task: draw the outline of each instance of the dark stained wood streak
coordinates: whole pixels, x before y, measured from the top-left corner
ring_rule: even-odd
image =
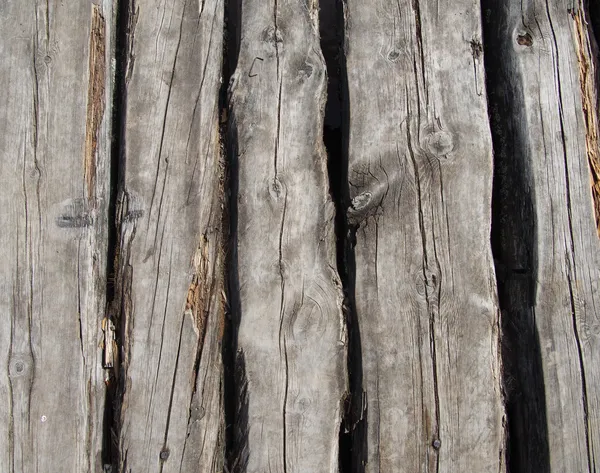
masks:
[[[523,412],[543,404],[546,423],[545,438],[532,440],[529,435],[515,440],[519,445],[515,466],[522,472],[596,471],[600,462],[600,299],[600,243],[597,232],[598,200],[598,122],[596,70],[597,66],[587,14],[582,3],[557,0],[533,0],[521,3],[508,1],[489,2],[485,13],[490,29],[490,40],[498,49],[498,78],[493,95],[496,102],[496,134],[506,146],[499,154],[499,159],[512,161],[526,183],[519,199],[512,200],[510,186],[500,189],[499,202],[504,208],[504,231],[498,238],[498,254],[507,274],[506,300],[516,300],[520,296],[518,278],[530,280],[530,298],[519,312],[507,311],[508,322],[534,332],[539,344],[541,388],[532,400],[523,395]],[[526,386],[531,382],[530,369],[517,370],[517,385]],[[526,212],[531,213],[529,225],[515,228],[511,221],[519,220]],[[527,358],[532,346],[526,345],[514,355],[517,360]],[[540,452],[545,450],[546,467],[540,468]],[[524,421],[520,428],[526,434],[529,426]],[[531,201],[531,210],[525,209],[524,200]],[[507,111],[501,106],[507,103],[511,106]],[[505,181],[516,181],[516,175]]]

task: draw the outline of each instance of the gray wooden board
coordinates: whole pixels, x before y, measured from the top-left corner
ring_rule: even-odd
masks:
[[[357,438],[356,451],[367,450],[363,466],[355,462],[355,471],[380,472],[413,472],[504,471],[505,440],[499,352],[499,323],[494,266],[490,246],[491,197],[493,165],[483,66],[479,1],[469,0],[449,2],[421,1],[346,0],[346,47],[350,114],[349,125],[349,181],[351,205],[348,211],[349,224],[356,225],[356,305],[362,354],[366,439]]]
[[[346,340],[342,306],[342,291],[335,265],[334,206],[329,196],[325,153],[322,137],[326,85],[326,69],[319,43],[317,2],[244,0],[241,7],[241,42],[238,62],[231,86],[231,120],[239,167],[237,242],[237,267],[240,312],[237,316],[237,368],[239,385],[235,470],[247,472],[338,472],[338,441],[346,382]]]
[[[144,0],[130,3],[124,122],[123,188],[121,192],[118,214],[120,229],[118,297],[123,346],[122,371],[124,390],[119,423],[120,472],[221,472],[224,455],[222,388],[221,337],[224,312],[222,228],[223,194],[222,154],[219,139],[218,95],[220,87],[223,39],[223,0],[193,0],[168,2]]]
[[[600,324],[599,320],[600,254],[591,185],[599,185],[590,176],[590,169],[598,165],[598,133],[596,72],[585,15],[579,3],[561,0],[545,1],[534,0],[525,2],[504,1],[490,4],[489,18],[503,18],[502,25],[496,32],[504,81],[499,81],[495,94],[512,102],[513,113],[507,117],[511,132],[504,134],[516,165],[525,170],[524,177],[533,209],[531,226],[503,239],[503,261],[511,271],[524,270],[533,278],[533,298],[526,310],[537,331],[539,341],[544,390],[541,394],[547,417],[548,469],[553,472],[595,472],[600,462]],[[522,471],[540,471],[532,446],[521,448]],[[522,249],[525,241],[531,241],[530,248]]]
[[[0,48],[2,59],[0,70],[0,246],[3,252],[3,263],[0,267],[0,314],[3,328],[0,335],[0,472],[89,472],[101,470],[102,420],[105,388],[101,359],[101,325],[105,307],[110,130],[112,83],[111,71],[113,24],[112,2],[4,1],[0,7]]]

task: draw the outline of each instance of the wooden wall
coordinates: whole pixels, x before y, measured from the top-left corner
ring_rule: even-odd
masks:
[[[0,274],[0,472],[251,472],[543,472],[596,472],[600,464],[600,203],[599,52],[592,25],[600,25],[599,8],[574,0],[398,0],[73,0],[24,1],[0,3],[0,246],[4,259]]]

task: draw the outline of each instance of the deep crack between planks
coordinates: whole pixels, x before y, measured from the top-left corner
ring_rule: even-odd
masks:
[[[338,447],[339,472],[344,473],[364,473],[367,450],[366,441],[366,399],[362,384],[362,353],[360,331],[355,306],[354,282],[355,276],[355,257],[353,248],[357,226],[349,224],[347,211],[350,207],[348,169],[349,111],[345,46],[344,42],[346,25],[345,4],[343,0],[321,0],[319,14],[320,43],[329,76],[323,137],[328,159],[329,192],[335,207],[336,262],[344,296],[343,312],[348,336],[348,350],[346,364],[348,375],[347,391],[340,401],[342,413],[340,424]]]
[[[103,421],[102,458],[103,468],[111,473],[119,470],[119,465],[127,465],[119,451],[120,423],[120,413],[125,386],[122,374],[127,357],[122,361],[119,356],[122,351],[126,356],[128,352],[127,342],[130,338],[126,332],[131,329],[125,315],[131,304],[128,298],[131,282],[131,268],[126,260],[121,259],[123,253],[128,254],[130,242],[120,240],[123,221],[123,208],[127,206],[127,195],[123,194],[119,197],[122,187],[125,165],[124,129],[125,123],[126,91],[126,74],[130,37],[130,14],[134,6],[134,0],[128,2],[116,2],[111,21],[115,21],[115,29],[111,41],[114,49],[109,53],[116,59],[113,78],[112,102],[110,160],[110,186],[108,198],[108,210],[106,300],[107,307],[103,324],[110,332],[114,347],[114,354],[111,367],[106,370],[106,392]],[[88,120],[86,132],[86,163],[88,154],[94,151],[95,145],[92,140],[96,133],[90,125],[89,113],[97,113],[97,105],[90,108],[89,100],[97,94],[90,92],[88,99]],[[93,176],[90,169],[87,177],[89,166],[86,166],[86,179],[88,187],[88,197]],[[105,339],[105,356],[107,345]],[[126,248],[120,248],[124,243]]]

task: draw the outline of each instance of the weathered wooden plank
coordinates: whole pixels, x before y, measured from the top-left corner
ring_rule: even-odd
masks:
[[[101,323],[105,307],[110,134],[112,83],[111,70],[113,27],[112,2],[4,2],[0,7],[0,49],[3,60],[0,69],[0,207],[0,246],[4,252],[0,272],[0,311],[3,327],[0,337],[0,472],[26,472],[101,471],[102,424],[104,392],[101,352]]]
[[[527,420],[521,422],[518,454],[515,461],[520,471],[595,472],[600,461],[600,429],[599,315],[600,255],[594,209],[598,209],[598,135],[596,65],[592,54],[587,22],[580,2],[531,0],[526,2],[488,2],[486,9],[491,44],[497,49],[494,88],[491,92],[500,162],[502,166],[498,203],[505,230],[498,241],[499,257],[507,272],[505,296],[510,302],[506,317],[512,317],[511,324],[528,329],[539,342],[539,365],[543,382],[537,392],[527,392],[532,364],[516,366],[518,396],[523,391],[521,411],[529,414],[541,412],[546,418],[544,437],[533,431]],[[516,359],[526,358],[532,346],[517,346]],[[512,302],[524,294],[528,292],[528,301]]]
[[[166,2],[146,0],[130,3],[124,127],[123,185],[120,204],[119,296],[123,346],[123,394],[119,426],[120,472],[221,472],[224,457],[222,389],[221,334],[224,313],[223,284],[224,259],[222,250],[223,170],[219,136],[218,99],[221,75],[223,32],[223,0]]]
[[[237,196],[237,275],[239,283],[239,304],[236,363],[239,396],[236,435],[235,471],[254,472],[334,472],[338,470],[338,441],[346,379],[346,341],[342,308],[342,292],[335,266],[334,206],[329,197],[325,153],[322,137],[326,84],[326,68],[319,44],[318,29],[318,7],[315,2],[244,0],[241,7],[241,41],[239,57],[231,88],[232,133],[239,169],[239,192]]]
[[[489,239],[490,232],[492,176],[492,146],[488,122],[482,54],[479,1],[467,0],[448,2],[421,0],[392,2],[347,0],[347,68],[350,111],[349,132],[349,180],[351,204],[348,213],[349,224],[356,226],[356,307],[362,352],[365,437],[355,436],[355,451],[366,455],[361,465],[356,458],[355,471],[383,472],[468,471],[504,471],[505,446],[498,341],[499,323],[494,270]]]

